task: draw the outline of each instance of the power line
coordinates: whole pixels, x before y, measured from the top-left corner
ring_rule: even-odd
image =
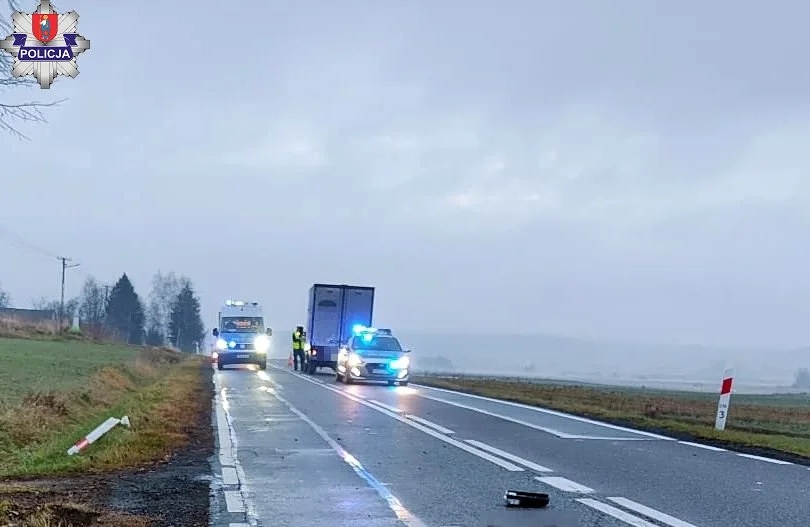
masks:
[[[59,260],[61,264],[61,286],[60,303],[58,321],[58,326],[60,331],[64,320],[64,306],[65,286],[66,270],[79,267],[80,263],[68,263],[73,262],[72,258],[58,255],[39,246],[30,242],[20,235],[4,227],[0,226],[0,234],[4,234],[7,238],[11,238],[12,244],[18,247],[30,250],[43,256]]]
[[[44,256],[59,259],[60,256],[28,241],[20,235],[4,227],[0,226],[0,235],[4,235],[8,238],[10,238],[12,245],[16,245],[18,248],[27,249]]]

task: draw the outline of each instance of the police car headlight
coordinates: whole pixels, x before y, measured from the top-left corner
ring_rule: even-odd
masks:
[[[410,362],[409,357],[405,356],[395,360],[390,363],[390,367],[394,369],[405,369],[409,367]]]
[[[217,349],[222,350],[226,349],[227,347],[227,342],[223,339],[219,339],[216,341],[216,345]]]
[[[356,354],[353,353],[349,355],[348,359],[348,363],[350,367],[354,367],[358,366],[362,364],[362,360],[360,356]]]
[[[254,340],[254,346],[255,350],[259,353],[266,353],[270,346],[270,339],[265,335],[258,335]]]

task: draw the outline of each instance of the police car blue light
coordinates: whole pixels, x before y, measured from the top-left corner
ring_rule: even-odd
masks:
[[[375,333],[377,329],[368,327],[360,324],[357,324],[352,327],[352,331],[354,335],[359,335],[362,333]]]

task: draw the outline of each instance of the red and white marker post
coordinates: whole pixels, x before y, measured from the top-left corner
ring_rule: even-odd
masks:
[[[128,416],[125,416],[120,419],[113,417],[109,418],[86,436],[72,446],[67,452],[68,455],[75,455],[87,447],[117,425],[122,425],[130,428],[130,422]]]
[[[730,404],[730,398],[732,390],[733,378],[733,371],[730,369],[725,372],[721,386],[720,395],[715,423],[715,429],[722,432],[725,428]]]

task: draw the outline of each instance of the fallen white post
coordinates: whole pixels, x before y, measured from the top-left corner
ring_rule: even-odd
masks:
[[[733,378],[733,373],[731,369],[728,369],[725,374],[721,386],[720,395],[715,424],[715,429],[722,432],[725,428],[730,402],[730,398],[732,390]]]
[[[110,417],[86,436],[72,446],[71,448],[67,450],[67,454],[72,456],[78,453],[85,448],[96,441],[114,427],[120,424],[127,427],[130,427],[130,422],[128,416],[125,416],[120,419],[114,417]]]

